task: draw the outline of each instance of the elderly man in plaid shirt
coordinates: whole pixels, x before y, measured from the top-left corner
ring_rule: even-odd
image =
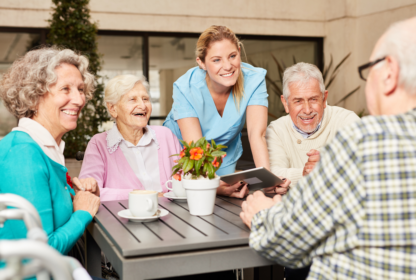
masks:
[[[310,175],[304,178],[284,197],[277,196],[271,199],[258,192],[247,198],[240,216],[251,229],[250,246],[264,256],[288,267],[299,268],[313,263],[307,279],[416,279],[416,18],[393,24],[379,40],[368,63],[358,68],[362,79],[367,80],[366,89],[367,106],[372,115],[340,130],[332,141],[324,148],[320,161]]]

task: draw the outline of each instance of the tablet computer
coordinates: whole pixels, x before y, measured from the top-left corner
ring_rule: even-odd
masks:
[[[268,170],[263,167],[258,167],[260,168],[256,168],[243,171],[226,175],[220,176],[221,180],[231,185],[232,185],[240,181],[242,181],[247,184],[250,191],[257,190],[282,184],[283,182],[281,179]]]

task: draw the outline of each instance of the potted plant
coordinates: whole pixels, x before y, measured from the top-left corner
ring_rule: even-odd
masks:
[[[173,170],[172,177],[177,180],[182,182],[183,186],[186,191],[188,204],[191,215],[196,215],[200,216],[207,215],[211,215],[213,212],[216,194],[216,190],[219,186],[220,182],[220,178],[214,173],[219,169],[226,154],[222,149],[227,148],[227,146],[221,145],[217,145],[213,139],[210,144],[204,137],[195,142],[186,143],[184,140],[180,140],[184,147],[180,154],[171,155],[181,157],[174,162],[178,163],[171,169]]]

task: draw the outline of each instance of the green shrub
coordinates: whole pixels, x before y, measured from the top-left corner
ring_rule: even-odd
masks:
[[[109,120],[103,99],[103,84],[99,82],[100,77],[98,74],[101,68],[101,56],[98,54],[96,36],[97,38],[97,24],[90,21],[90,11],[88,7],[89,0],[52,0],[54,5],[53,10],[52,19],[48,20],[50,27],[50,31],[47,38],[47,43],[71,49],[89,58],[89,71],[95,75],[96,83],[97,87],[92,100],[88,102],[82,111],[76,129],[65,134],[63,138],[66,144],[65,153],[65,157],[74,158],[77,151],[84,151],[88,142],[92,136],[98,133],[98,129],[101,124]]]

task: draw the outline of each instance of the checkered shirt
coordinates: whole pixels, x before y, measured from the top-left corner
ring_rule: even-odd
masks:
[[[303,177],[281,201],[271,208],[258,212],[253,219],[249,245],[265,257],[292,268],[299,268],[312,263],[308,279],[416,279],[416,109],[403,114],[394,116],[371,116],[342,129],[321,153],[321,159],[309,176]]]

